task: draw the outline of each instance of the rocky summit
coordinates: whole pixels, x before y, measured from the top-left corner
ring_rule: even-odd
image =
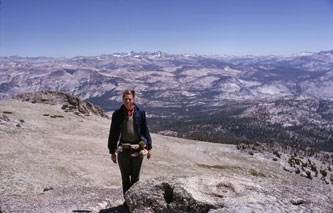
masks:
[[[18,212],[40,213],[45,212],[99,212],[103,213],[118,212],[231,212],[329,212],[333,209],[332,158],[330,153],[311,153],[311,150],[302,150],[297,152],[293,149],[265,146],[261,144],[243,145],[220,144],[160,135],[152,133],[153,150],[151,159],[144,159],[139,182],[130,189],[123,198],[121,188],[121,179],[118,165],[112,162],[106,145],[111,120],[91,112],[88,117],[76,109],[67,111],[71,105],[69,101],[44,103],[50,101],[51,93],[41,92],[42,97],[35,100],[29,95],[24,98],[9,99],[0,101],[0,207],[1,213]],[[127,210],[122,206],[125,200],[128,206]]]

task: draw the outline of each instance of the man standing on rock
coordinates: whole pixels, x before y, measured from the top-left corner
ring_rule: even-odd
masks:
[[[113,113],[110,131],[108,141],[108,146],[112,161],[117,164],[117,155],[118,157],[118,164],[121,172],[122,180],[123,194],[136,182],[139,180],[140,170],[144,156],[147,155],[147,159],[150,159],[152,152],[152,142],[147,124],[146,116],[144,110],[138,108],[138,107],[135,103],[135,90],[125,90],[123,93],[123,105]]]

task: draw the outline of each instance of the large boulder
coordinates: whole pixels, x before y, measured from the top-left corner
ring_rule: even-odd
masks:
[[[161,177],[136,183],[130,189],[125,195],[126,202],[131,212],[137,213],[162,212],[164,213],[195,212],[201,213],[206,212],[279,212],[324,212],[332,210],[332,195],[323,195],[316,189],[310,192],[292,183],[281,182],[268,178],[255,178],[235,176],[233,177],[204,175],[206,176],[197,176]]]

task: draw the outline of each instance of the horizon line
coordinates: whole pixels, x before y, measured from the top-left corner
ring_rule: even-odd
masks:
[[[194,56],[201,56],[228,57],[247,57],[251,56],[258,57],[266,57],[270,56],[281,57],[290,57],[302,54],[313,54],[323,52],[329,52],[333,51],[333,49],[326,49],[328,50],[310,51],[306,50],[295,53],[289,54],[283,55],[285,54],[259,54],[261,55],[251,54],[238,55],[228,54],[210,54],[188,53],[172,53],[164,51],[134,51],[134,50],[127,52],[120,52],[106,53],[102,53],[95,55],[87,55],[65,56],[45,56],[47,55],[31,56],[14,55],[6,56],[0,56],[0,58],[16,58],[14,57],[21,58],[66,58],[71,59],[69,58],[84,57],[94,57],[106,55],[113,55],[120,54],[118,55],[144,54],[148,54],[159,53],[171,55],[180,55],[185,56],[183,55]]]

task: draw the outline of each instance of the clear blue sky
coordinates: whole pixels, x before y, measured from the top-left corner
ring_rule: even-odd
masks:
[[[0,0],[0,56],[51,56],[55,57],[91,56],[116,52],[143,51],[161,51],[171,53],[182,53],[242,55],[288,55],[304,51],[333,50],[333,0],[131,0]]]

